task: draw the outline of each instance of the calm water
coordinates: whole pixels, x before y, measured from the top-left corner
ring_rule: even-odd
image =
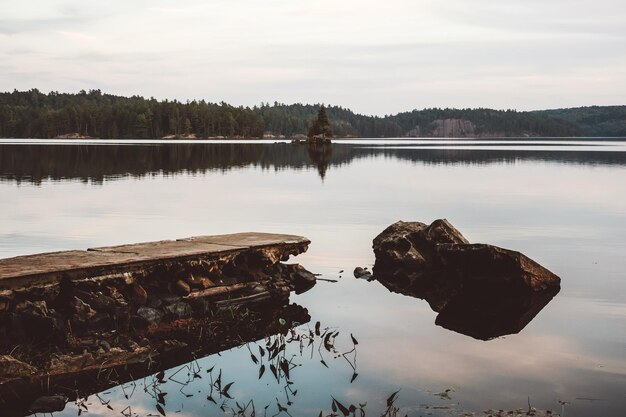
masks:
[[[308,236],[312,241],[309,251],[295,259],[306,267],[338,283],[322,282],[308,292],[291,299],[309,310],[313,320],[297,330],[303,333],[317,321],[340,332],[335,343],[343,351],[352,350],[351,333],[358,341],[355,364],[354,352],[344,358],[290,344],[288,352],[298,366],[292,370],[293,387],[277,382],[268,371],[261,379],[246,347],[203,358],[192,364],[167,371],[166,377],[176,374],[158,389],[168,392],[163,412],[183,416],[220,415],[220,404],[226,409],[254,400],[258,415],[279,413],[278,402],[294,416],[330,412],[332,397],[345,404],[367,403],[367,415],[380,415],[388,395],[400,389],[396,403],[407,415],[457,415],[465,411],[527,407],[529,397],[532,406],[574,416],[624,416],[626,398],[626,142],[612,141],[347,141],[333,145],[332,152],[311,151],[303,146],[267,143],[117,143],[2,140],[0,146],[0,258],[49,251],[244,231],[283,232]],[[397,219],[428,222],[446,217],[472,242],[485,242],[521,251],[562,277],[562,291],[519,333],[484,342],[434,325],[436,314],[425,301],[388,292],[381,284],[354,279],[350,272],[357,266],[373,266],[372,238]],[[88,415],[159,415],[153,379],[147,378],[87,398]],[[232,385],[229,398],[209,402],[210,377],[219,370]],[[202,368],[202,378],[188,380],[189,369]],[[57,416],[76,415],[78,406],[73,404]]]

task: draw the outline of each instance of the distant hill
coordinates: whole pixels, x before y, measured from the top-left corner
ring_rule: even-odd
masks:
[[[0,93],[0,137],[31,138],[161,138],[165,137],[182,138],[271,138],[290,137],[307,133],[311,122],[317,115],[320,105],[267,103],[252,107],[233,106],[223,102],[190,101],[186,102],[148,99],[139,96],[123,97],[103,93],[99,90],[81,91],[76,94],[52,92],[45,95],[36,89]],[[340,106],[327,106],[327,113],[336,137],[565,137],[589,135],[596,136],[626,136],[626,106],[602,107],[524,112],[511,110],[475,109],[443,109],[435,108],[405,112],[382,117],[357,114]]]
[[[583,132],[578,126],[570,122],[535,113],[510,110],[496,110],[483,108],[473,109],[443,109],[433,108],[401,113],[394,116],[389,116],[388,119],[395,121],[402,129],[404,136],[429,137],[547,137],[580,136]]]
[[[602,136],[615,137],[617,136],[626,137],[626,106],[591,106],[587,107],[569,108],[563,109],[545,110],[534,112],[551,118],[563,120],[576,125],[581,128],[585,136]]]

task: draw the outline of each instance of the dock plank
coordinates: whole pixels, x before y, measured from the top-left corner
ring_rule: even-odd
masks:
[[[309,240],[301,236],[278,234],[248,232],[225,235],[191,237],[182,239],[140,243],[76,250],[22,256],[0,259],[0,289],[10,289],[17,286],[37,285],[58,282],[65,276],[74,279],[111,273],[132,271],[147,264],[173,260],[180,260],[197,257],[218,256],[226,253],[276,245],[283,246],[298,244],[308,244]]]
[[[309,243],[308,239],[301,236],[282,234],[276,234],[249,232],[242,233],[238,233],[225,235],[203,236],[197,236],[184,239],[179,239],[185,241],[200,242],[224,245],[229,245],[244,246],[250,248],[268,246],[277,244],[279,242],[282,244],[292,244]]]

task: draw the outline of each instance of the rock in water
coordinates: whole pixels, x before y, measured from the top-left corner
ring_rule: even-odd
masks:
[[[439,313],[435,323],[451,330],[484,340],[521,331],[560,290],[560,278],[521,253],[485,244],[470,244],[465,237],[446,220],[437,220],[428,226],[418,222],[397,222],[390,226],[374,239],[374,250],[376,257],[374,268],[374,277],[391,291],[426,300],[434,311]]]
[[[466,285],[481,285],[514,286],[536,291],[560,287],[560,278],[545,268],[519,252],[484,244],[470,244],[464,236],[445,219],[439,219],[428,226],[418,222],[395,222],[374,239],[373,246],[376,258],[374,272],[377,279],[394,281],[394,277],[403,280],[432,280],[436,274],[438,280],[442,275],[446,275],[446,279],[458,281]]]
[[[364,268],[362,267],[356,267],[354,270],[353,274],[355,278],[371,278],[372,274]]]

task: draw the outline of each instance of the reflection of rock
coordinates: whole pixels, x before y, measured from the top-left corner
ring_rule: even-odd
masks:
[[[487,340],[506,335],[519,333],[551,300],[558,293],[559,289],[550,289],[539,291],[517,293],[498,289],[488,292],[463,289],[448,300],[444,307],[440,310],[435,322],[438,325],[450,330],[470,336],[476,339]]]
[[[398,222],[390,226],[374,239],[374,250],[376,257],[374,276],[386,287],[392,291],[424,299],[439,313],[436,323],[446,328],[484,340],[520,331],[558,292],[560,287],[560,278],[519,252],[484,244],[470,244],[447,220],[437,220],[428,226],[417,222]]]

